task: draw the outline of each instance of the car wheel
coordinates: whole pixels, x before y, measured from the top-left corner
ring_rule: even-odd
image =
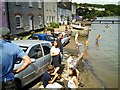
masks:
[[[21,81],[19,79],[15,79],[16,90],[21,90],[22,86]]]

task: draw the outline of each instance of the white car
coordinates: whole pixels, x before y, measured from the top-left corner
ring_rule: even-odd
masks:
[[[66,34],[68,33],[62,32],[54,32],[54,37],[57,38],[59,33],[62,33],[63,35],[63,39],[61,41],[63,45],[63,47],[67,45],[70,41],[70,37]]]

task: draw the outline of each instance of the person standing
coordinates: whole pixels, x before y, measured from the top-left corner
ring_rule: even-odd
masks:
[[[58,48],[60,49],[59,61],[61,65],[61,63],[63,58],[63,46],[61,40],[63,38],[63,34],[61,33],[59,33],[58,36],[57,40],[58,44]]]
[[[85,40],[84,45],[84,51],[86,52],[88,48],[88,44],[89,44],[88,40],[89,39]]]
[[[77,73],[75,69],[74,68],[70,68],[68,81],[68,88],[78,88],[78,84]]]
[[[30,63],[31,65],[31,60],[28,55],[27,56],[21,48],[20,50],[20,47],[14,44],[11,44],[13,43],[7,41],[6,38],[6,37],[10,31],[9,29],[5,27],[1,27],[0,30],[0,66],[2,67],[2,71],[0,72],[2,72],[0,76],[0,83],[2,83],[2,90],[16,90],[16,88],[14,74],[16,74],[20,72],[29,66]],[[23,60],[23,65],[19,68],[18,69],[13,71],[14,66],[18,59],[16,58],[22,58]]]
[[[54,38],[54,29],[49,30],[51,31],[51,34]]]
[[[82,44],[83,43],[78,42],[79,33],[78,31],[75,35],[75,40],[76,48],[78,48],[79,52],[80,55],[82,52],[81,48]]]
[[[52,56],[52,65],[56,68],[56,72],[55,73],[60,69],[60,61],[59,63],[60,50],[58,47],[58,44],[56,40],[55,42],[54,40],[53,45],[50,51],[50,55]]]
[[[100,34],[97,34],[96,37],[96,42],[97,44],[100,37]]]
[[[68,81],[68,88],[73,89],[74,88],[78,88],[78,82],[77,73],[75,68],[71,68],[70,66],[69,71],[69,77],[65,78],[67,77],[62,76],[64,79]]]
[[[65,32],[69,31],[68,30],[68,26],[66,24],[65,26]]]

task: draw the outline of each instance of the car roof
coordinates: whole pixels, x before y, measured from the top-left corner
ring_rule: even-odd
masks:
[[[13,40],[15,41],[11,41],[11,42],[20,46],[24,46],[29,47],[36,44],[48,43],[51,44],[51,42],[42,40]]]
[[[67,33],[63,32],[53,32],[56,34],[62,33],[64,35]]]
[[[50,36],[47,34],[34,34],[32,35],[43,36]]]

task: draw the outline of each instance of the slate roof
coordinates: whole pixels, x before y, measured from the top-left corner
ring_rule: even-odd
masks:
[[[58,6],[59,8],[71,10],[71,7],[72,3],[70,2],[58,2]]]

